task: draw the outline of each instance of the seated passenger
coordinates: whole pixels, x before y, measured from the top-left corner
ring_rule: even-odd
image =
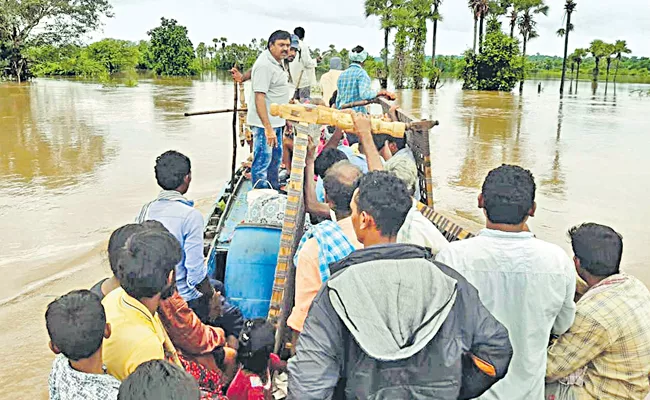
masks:
[[[228,400],[265,400],[272,399],[272,376],[271,371],[283,369],[283,363],[273,352],[275,341],[275,328],[264,319],[246,321],[240,337],[239,352],[238,360],[241,366],[227,392]]]
[[[576,278],[573,264],[563,249],[556,245],[537,239],[526,227],[527,218],[534,216],[536,208],[535,197],[536,186],[531,172],[518,166],[504,165],[489,172],[478,198],[479,207],[483,209],[487,219],[486,228],[480,231],[477,237],[451,243],[440,252],[435,259],[456,270],[478,289],[481,300],[489,311],[507,328],[514,351],[511,367],[506,377],[491,388],[481,399],[500,399],[519,400],[542,399],[544,395],[544,380],[548,341],[551,334],[561,334],[567,331],[573,322],[575,313],[574,297],[576,285]]]
[[[197,383],[192,377],[180,368],[167,362],[159,360],[152,360],[142,364],[124,381],[119,389],[119,393],[118,400],[200,400],[201,393]]]
[[[189,360],[194,360],[210,370],[223,371],[227,379],[231,379],[236,371],[236,350],[228,348],[224,348],[225,336],[223,329],[203,324],[175,289],[168,299],[161,299],[158,314],[175,348]],[[108,259],[113,276],[100,281],[90,290],[102,299],[113,290],[120,287],[120,283],[117,277],[118,258],[127,241],[133,234],[153,230],[168,232],[162,224],[156,221],[147,221],[141,224],[129,224],[119,228],[111,235],[108,246]]]
[[[387,154],[388,156],[383,168],[390,169],[392,163],[398,162],[403,159],[411,161],[411,167],[417,178],[417,167],[415,157],[413,152],[407,144],[406,136],[402,138],[396,138],[390,135],[375,135],[377,136],[385,138],[384,147],[379,149],[380,153]],[[420,201],[420,188],[419,179],[416,179],[415,186],[414,196],[417,201]],[[384,151],[381,150],[388,150]]]
[[[296,267],[295,292],[295,305],[286,323],[296,332],[302,331],[303,324],[313,299],[322,285],[330,276],[329,265],[345,257],[362,246],[357,240],[350,217],[351,213],[350,204],[356,181],[362,174],[358,168],[347,161],[341,161],[329,168],[325,177],[325,196],[329,209],[333,211],[332,219],[313,226],[302,238],[294,259]],[[314,173],[314,148],[310,145],[306,162],[305,175],[306,186],[313,187],[313,179],[309,179]]]
[[[340,161],[348,160],[348,158],[344,152],[338,149],[326,148],[316,158],[314,162],[314,171],[316,176],[318,177],[316,185],[316,193],[318,201],[322,203],[325,203],[324,178],[327,170],[335,164]]]
[[[239,308],[229,307],[228,312],[235,315],[222,316],[222,304],[224,299],[211,283],[203,253],[203,232],[204,226],[202,214],[193,207],[194,203],[183,196],[188,192],[192,177],[190,159],[183,154],[173,151],[168,151],[157,158],[155,168],[156,179],[162,190],[157,199],[143,206],[137,221],[141,223],[148,220],[160,221],[178,241],[182,249],[182,259],[176,267],[176,285],[181,296],[204,323],[223,328],[232,347],[236,347],[237,338],[243,322]]]
[[[569,330],[558,338],[549,348],[546,372],[546,394],[548,400],[553,396],[558,400],[575,399],[644,400],[650,391],[648,377],[650,373],[650,293],[644,284],[636,278],[620,271],[623,246],[622,237],[610,227],[589,223],[572,228],[569,232],[573,249],[575,267],[579,275],[590,288],[577,304],[575,321]]]
[[[108,294],[103,301],[106,312],[107,322],[111,324],[114,333],[106,340],[103,351],[105,364],[109,373],[122,381],[136,370],[138,366],[146,361],[171,359],[180,366],[174,347],[168,337],[157,312],[162,299],[168,299],[174,293],[174,268],[182,258],[182,252],[178,241],[169,233],[159,230],[150,230],[134,234],[128,239],[117,260],[117,277],[121,286]]]
[[[104,309],[99,299],[89,291],[83,290],[70,292],[49,304],[45,316],[47,329],[50,339],[49,348],[57,355],[49,379],[49,395],[51,400],[116,400],[120,382],[112,376],[106,374],[103,366],[102,349],[103,339],[111,336],[111,327],[106,322],[106,317]]]
[[[418,246],[395,244],[397,234],[410,209],[410,196],[403,182],[386,172],[372,172],[361,178],[351,203],[353,224],[358,240],[366,246],[331,266],[332,276],[319,291],[311,307],[298,343],[296,356],[289,361],[289,398],[303,400],[341,398],[424,399],[457,400],[477,397],[506,374],[512,353],[507,330],[483,307],[476,290],[464,278],[447,266],[429,261],[430,254]]]
[[[413,198],[413,205],[407,215],[406,219],[397,236],[397,243],[412,244],[430,249],[434,256],[438,254],[442,249],[446,247],[449,243],[435,225],[420,212],[417,206],[418,202]],[[412,161],[405,157],[399,157],[386,164],[385,168],[387,172],[391,173],[401,179],[406,185],[412,197],[415,192],[417,177],[415,166]]]

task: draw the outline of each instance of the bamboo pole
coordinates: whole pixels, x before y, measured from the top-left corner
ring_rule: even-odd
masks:
[[[186,117],[197,116],[214,114],[229,113],[234,112],[232,111],[239,112],[246,112],[248,111],[247,107],[245,107],[239,108],[235,107],[233,108],[224,109],[208,111],[192,112],[188,112],[184,113],[185,118]]]
[[[234,193],[235,179],[236,166],[237,152],[237,146],[238,140],[237,133],[238,111],[237,109],[238,105],[238,83],[234,81],[234,99],[232,113],[232,153],[231,176],[230,185],[231,193]]]

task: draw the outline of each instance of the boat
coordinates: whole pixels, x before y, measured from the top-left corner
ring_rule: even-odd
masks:
[[[305,215],[302,192],[307,142],[310,128],[303,126],[303,135],[296,135],[290,181],[287,186],[288,198],[273,281],[266,281],[264,291],[270,294],[267,319],[278,327],[276,346],[276,352],[291,348],[289,330],[286,326],[286,320],[293,306],[295,270],[292,260],[303,231],[294,227],[303,225]],[[206,218],[204,234],[204,251],[207,258],[208,271],[211,277],[224,281],[229,252],[235,232],[245,219],[247,211],[247,195],[253,188],[250,179],[246,176],[247,168],[243,166],[234,172],[217,197]],[[420,181],[421,201],[419,208],[423,215],[431,221],[450,242],[474,237],[477,226],[469,227],[470,223],[459,223],[451,217],[434,209],[433,198],[433,183],[431,171],[430,140],[431,129],[415,129],[407,130],[407,143],[414,153]],[[396,115],[399,122],[405,123],[409,126],[417,126],[418,119],[398,108]],[[390,108],[391,104],[379,98],[378,102],[386,113]],[[316,125],[311,125],[312,134],[316,132]],[[233,160],[236,156],[236,147],[233,152]],[[233,132],[233,141],[237,136]]]

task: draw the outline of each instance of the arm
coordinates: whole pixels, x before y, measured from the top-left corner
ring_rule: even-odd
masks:
[[[251,79],[252,73],[252,68],[242,74],[237,68],[232,68],[230,71],[232,77],[235,82],[242,83]]]
[[[378,92],[371,88],[371,80],[368,74],[363,70],[363,76],[361,76],[358,82],[358,86],[360,98],[360,100],[371,100],[378,96]]]
[[[289,318],[287,324],[294,330],[300,332],[303,330],[304,322],[314,299],[323,284],[320,276],[318,260],[318,250],[312,241],[316,240],[311,238],[312,242],[307,242],[298,255],[298,262],[296,266],[295,291],[295,305]]]
[[[332,136],[325,145],[324,148],[325,149],[331,148],[334,149],[338,148],[338,146],[343,137],[344,132],[340,128],[336,128],[334,133]]]
[[[185,241],[183,248],[185,255],[185,259],[184,264],[187,270],[186,281],[189,287],[194,287],[204,295],[212,297],[214,290],[210,284],[207,274],[207,267],[205,263],[203,251],[203,219],[201,213],[197,210],[193,210],[184,222],[182,231]]]
[[[465,283],[464,289],[468,290],[466,307],[474,330],[471,334],[473,339],[471,344],[470,351],[463,356],[463,380],[459,399],[469,399],[478,397],[506,375],[513,354],[513,350],[510,342],[507,329],[488,311],[480,300],[477,290],[470,283]]]
[[[304,45],[304,42],[301,47],[302,62],[304,67],[304,69],[310,69],[315,68],[317,64],[316,60],[312,59],[310,50],[308,46]]]
[[[363,151],[367,159],[369,171],[379,171],[383,170],[383,163],[381,162],[381,158],[372,138],[370,118],[362,114],[355,114],[353,116],[355,131],[363,148]]]
[[[218,347],[224,346],[225,342],[225,334],[223,329],[205,325],[200,320],[190,308],[183,298],[176,292],[173,296],[168,299],[161,301],[159,311],[161,319],[173,343],[184,352],[191,354],[197,355],[210,353]]]
[[[576,310],[574,299],[576,291],[576,275],[574,266],[570,259],[563,255],[566,259],[565,274],[565,290],[566,290],[564,303],[555,321],[551,332],[556,335],[561,335],[568,331],[574,322]]]
[[[278,139],[274,131],[270,122],[269,114],[266,103],[266,94],[270,89],[270,83],[274,73],[267,67],[260,67],[255,69],[255,73],[252,77],[252,86],[254,94],[254,100],[256,108],[256,111],[265,130],[265,135],[267,139],[267,144],[271,147],[276,147],[278,144]]]
[[[296,356],[289,360],[289,374],[288,395],[287,399],[313,400],[331,399],[341,374],[342,364],[342,353],[344,345],[341,322],[331,304],[325,285],[317,295],[313,303],[298,342]]]
[[[316,185],[313,178],[315,174],[314,170],[315,154],[315,146],[311,138],[309,139],[308,150],[306,160],[304,189],[305,205],[306,211],[312,215],[316,215],[322,217],[330,217],[330,208],[327,204],[319,202],[316,195]]]
[[[583,367],[601,353],[609,344],[609,339],[606,329],[601,326],[597,321],[585,315],[578,313],[575,318],[575,322],[568,332],[559,337],[548,349],[548,357],[546,373],[546,380],[550,382],[554,382],[567,376]]]

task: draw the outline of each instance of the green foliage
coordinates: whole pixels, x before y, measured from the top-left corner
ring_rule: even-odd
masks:
[[[133,43],[123,40],[109,39],[105,39],[88,46],[85,50],[90,58],[99,62],[104,66],[109,74],[119,72],[130,68],[134,68],[138,63],[139,59],[139,50]]]
[[[107,0],[3,0],[0,4],[0,58],[9,68],[8,73],[20,81],[29,75],[29,59],[24,55],[30,45],[65,44],[74,42],[87,33],[97,28],[100,24],[103,16],[112,17],[111,6]]]
[[[169,76],[185,76],[192,75],[198,72],[193,63],[195,59],[194,47],[188,36],[188,32],[186,27],[178,25],[176,20],[172,19],[167,19],[163,17],[161,20],[161,26],[154,28],[147,33],[151,38],[151,52],[153,63],[153,71],[160,75]]]
[[[475,55],[470,49],[465,54],[465,66],[460,76],[464,81],[463,89],[476,90],[505,91],[510,91],[514,88],[522,73],[523,67],[517,40],[512,39],[499,30],[488,32],[483,45],[483,52]]]

